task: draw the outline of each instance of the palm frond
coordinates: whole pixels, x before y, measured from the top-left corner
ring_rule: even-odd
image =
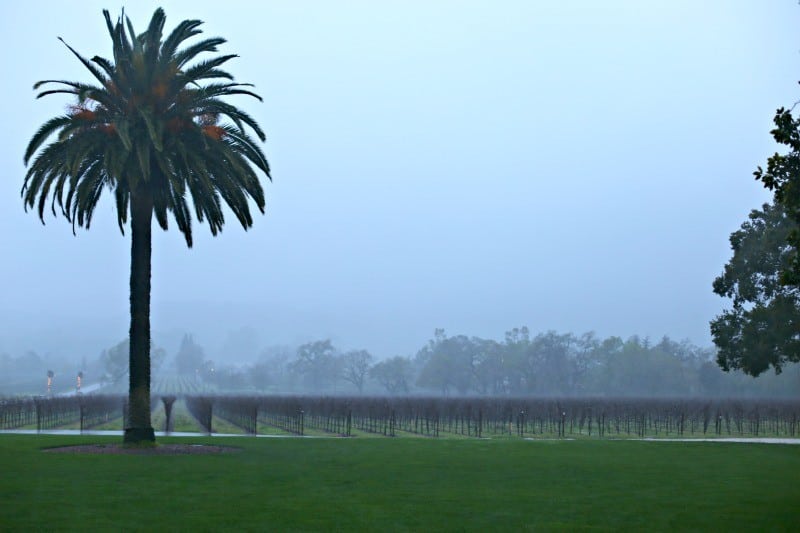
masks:
[[[169,62],[173,61],[173,57],[178,47],[184,41],[203,32],[197,28],[202,25],[202,21],[198,20],[184,20],[174,29],[163,43],[161,49],[161,62]]]
[[[45,140],[59,129],[69,123],[72,119],[72,117],[66,116],[59,116],[52,118],[43,124],[31,139],[25,151],[24,160],[26,166],[31,157],[39,148]]]
[[[243,87],[254,87],[254,84],[242,83],[211,83],[201,88],[195,90],[196,98],[200,101],[207,99],[240,94],[251,96],[262,102],[263,100],[259,95],[246,89],[240,89]]]
[[[244,135],[246,132],[243,123],[250,127],[262,142],[266,139],[266,135],[255,120],[248,114],[232,105],[217,99],[210,99],[202,102],[199,108],[204,113],[215,113],[229,117]]]
[[[94,66],[90,61],[85,58],[75,50],[65,41],[61,37],[57,38],[67,47],[92,74],[102,84],[106,84],[106,79],[103,74],[101,70]]]
[[[115,71],[115,65],[110,61],[106,59],[99,56],[95,56],[90,60],[98,65],[104,72],[108,78],[113,78]]]
[[[216,52],[218,46],[227,42],[224,38],[218,37],[214,37],[202,41],[175,53],[173,61],[179,69],[192,60],[198,55],[205,52]]]
[[[127,222],[128,206],[130,195],[128,190],[123,185],[119,185],[113,189],[115,198],[116,210],[118,217],[118,225],[122,234],[124,234],[124,227]]]
[[[163,9],[159,7],[154,12],[147,30],[145,33],[144,44],[145,61],[149,64],[155,63],[158,58],[166,16]]]
[[[202,79],[207,79],[207,75],[221,65],[234,58],[239,56],[235,54],[227,54],[229,55],[220,56],[216,58],[203,61],[194,65],[185,71],[184,76],[186,83],[194,83]],[[230,74],[219,71],[217,71],[225,75],[217,77],[224,77],[230,79],[234,79]]]

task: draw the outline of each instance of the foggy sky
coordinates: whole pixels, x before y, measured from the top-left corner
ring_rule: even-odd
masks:
[[[380,357],[413,353],[441,326],[449,332],[497,338],[513,326],[610,335],[664,335],[709,345],[708,322],[728,303],[711,293],[711,283],[730,256],[728,237],[769,196],[751,174],[776,149],[769,134],[774,110],[800,100],[799,6],[793,1],[359,2],[194,2],[164,2],[168,31],[186,17],[205,20],[204,35],[228,38],[220,52],[240,54],[227,68],[241,82],[253,82],[264,103],[244,98],[229,100],[254,115],[268,135],[265,148],[275,179],[266,188],[267,210],[246,233],[230,215],[222,235],[212,238],[206,225],[195,224],[195,246],[188,250],[178,230],[154,231],[152,325],[156,339],[192,331],[197,341],[212,348],[224,345],[231,331],[254,331],[259,346],[331,337],[340,348],[368,348]],[[55,96],[34,100],[33,82],[50,78],[90,81],[90,75],[56,39],[60,36],[86,56],[112,57],[101,8],[119,15],[119,3],[86,1],[78,7],[57,1],[0,6],[4,55],[4,119],[0,134],[0,250],[0,351],[36,350],[70,356],[92,355],[127,336],[128,319],[129,236],[120,236],[109,195],[98,208],[91,230],[73,230],[64,219],[48,216],[43,227],[34,213],[25,213],[19,193],[25,172],[22,157],[27,141],[45,120],[64,111],[71,100]],[[144,31],[157,2],[138,1],[126,9],[138,31]]]

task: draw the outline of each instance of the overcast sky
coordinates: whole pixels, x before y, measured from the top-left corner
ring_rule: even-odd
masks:
[[[776,149],[769,134],[774,110],[800,100],[800,8],[795,1],[580,1],[226,2],[164,2],[168,31],[184,18],[202,18],[206,35],[229,39],[221,51],[242,56],[228,65],[238,81],[254,83],[265,103],[243,98],[233,101],[254,115],[269,135],[265,148],[275,181],[266,185],[267,210],[246,233],[231,216],[222,234],[213,239],[206,225],[197,226],[191,251],[178,231],[154,232],[152,322],[156,340],[190,332],[217,357],[226,337],[245,327],[258,347],[329,337],[341,348],[368,348],[379,357],[416,352],[439,326],[448,332],[499,338],[513,326],[610,335],[664,335],[709,345],[708,323],[727,303],[711,292],[711,283],[730,256],[728,238],[751,210],[770,198],[751,174]],[[91,77],[57,39],[59,35],[83,54],[112,57],[101,9],[119,14],[120,3],[88,1],[1,4],[0,16],[4,74],[4,127],[0,128],[0,284],[0,351],[34,350],[90,358],[127,335],[128,322],[129,236],[120,236],[111,200],[102,202],[90,231],[73,232],[66,220],[49,216],[44,227],[33,212],[25,214],[19,192],[24,178],[23,150],[38,126],[72,102],[55,96],[36,101],[32,83],[48,77],[89,81]],[[138,32],[144,30],[157,3],[139,0],[126,8]]]

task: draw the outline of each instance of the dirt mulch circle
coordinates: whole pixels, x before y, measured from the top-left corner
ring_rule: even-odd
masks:
[[[239,452],[240,448],[225,446],[193,444],[160,444],[151,448],[137,448],[125,447],[120,444],[86,444],[43,449],[47,453],[93,454],[151,455],[214,455]]]

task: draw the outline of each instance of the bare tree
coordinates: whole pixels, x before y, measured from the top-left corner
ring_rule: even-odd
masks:
[[[353,384],[358,390],[359,394],[362,394],[365,379],[374,357],[366,350],[353,350],[342,354],[341,358],[342,378],[346,381]]]

